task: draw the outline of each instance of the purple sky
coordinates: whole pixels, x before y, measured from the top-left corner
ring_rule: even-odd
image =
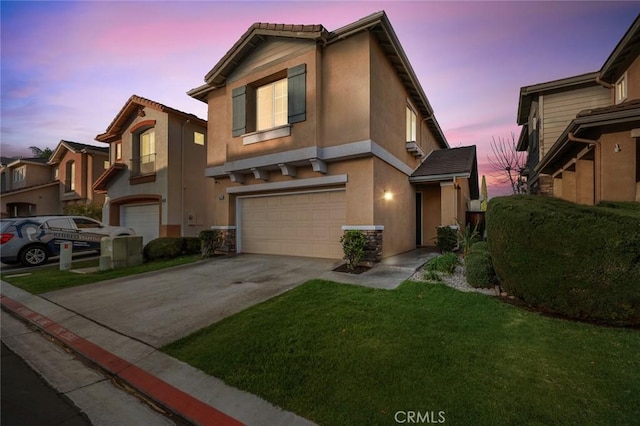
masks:
[[[491,173],[486,165],[490,139],[517,136],[516,114],[520,87],[598,70],[639,13],[640,2],[500,2],[364,1],[280,2],[154,1],[116,2],[70,1],[16,2],[0,1],[1,35],[1,155],[30,155],[29,146],[54,148],[61,139],[99,145],[93,138],[104,131],[132,93],[206,119],[206,105],[185,95],[187,90],[202,85],[204,76],[254,22],[321,24],[331,31],[377,11],[385,10],[436,114],[437,119],[452,147],[477,144],[480,174]],[[503,192],[495,186],[489,196]]]

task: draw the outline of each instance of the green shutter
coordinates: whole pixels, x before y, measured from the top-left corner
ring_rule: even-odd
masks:
[[[246,133],[246,85],[232,90],[232,104],[233,108],[232,129],[232,136],[235,137]]]
[[[287,76],[288,78],[288,122],[290,124],[306,120],[306,64],[302,64],[289,69],[288,70]]]

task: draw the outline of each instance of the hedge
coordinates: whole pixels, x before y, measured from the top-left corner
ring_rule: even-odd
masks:
[[[633,203],[621,207],[608,204],[594,207],[584,206],[546,197],[518,195],[491,199],[488,207],[487,220],[488,242],[495,270],[505,290],[532,306],[577,319],[617,325],[640,325],[640,211]]]
[[[201,250],[201,245],[200,238],[196,237],[161,237],[156,239],[155,239],[146,244],[143,250],[143,254],[145,261],[150,261],[154,260],[175,258],[183,255],[198,254]]]
[[[496,279],[488,244],[487,242],[475,242],[469,249],[465,261],[465,271],[468,284],[476,288],[489,288],[494,286]]]

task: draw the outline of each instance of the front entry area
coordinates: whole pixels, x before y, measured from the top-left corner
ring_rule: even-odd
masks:
[[[247,253],[284,255],[338,259],[343,258],[342,248],[339,241],[342,234],[342,225],[346,224],[346,192],[342,189],[338,190],[247,196],[238,198],[239,252]]]

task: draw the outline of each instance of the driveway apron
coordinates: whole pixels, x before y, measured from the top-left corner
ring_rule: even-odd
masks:
[[[179,267],[157,272],[46,293],[41,296],[70,310],[130,337],[157,348],[251,306],[283,293],[313,278],[319,278],[338,265],[340,261],[310,258],[243,254],[237,256],[218,258],[183,267]]]

